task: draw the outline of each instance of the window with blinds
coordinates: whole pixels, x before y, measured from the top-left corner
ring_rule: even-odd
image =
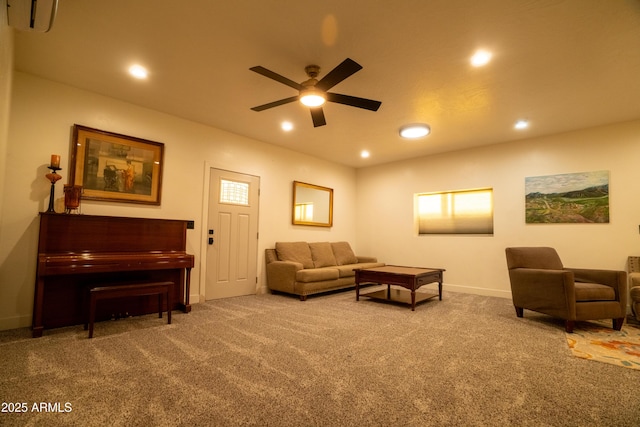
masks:
[[[416,194],[416,217],[419,234],[472,234],[493,235],[493,189],[479,189]]]
[[[233,181],[222,179],[220,181],[220,195],[219,199],[220,203],[224,203],[231,204],[249,206],[249,183]]]

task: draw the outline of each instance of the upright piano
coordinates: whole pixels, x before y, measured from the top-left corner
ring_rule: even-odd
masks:
[[[41,212],[40,219],[37,268],[34,301],[32,331],[33,337],[41,337],[44,329],[75,325],[84,323],[84,298],[90,286],[167,281],[174,281],[173,308],[188,313],[191,309],[189,302],[190,272],[194,265],[194,256],[186,253],[186,237],[187,221],[175,220],[65,214]],[[157,312],[157,297],[151,296],[108,301],[97,308],[96,320],[132,315],[138,315]]]

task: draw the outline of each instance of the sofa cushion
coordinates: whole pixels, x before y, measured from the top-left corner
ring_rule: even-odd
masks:
[[[591,283],[575,282],[575,289],[576,301],[616,301],[615,290],[611,287],[606,285]]]
[[[311,252],[307,242],[276,242],[276,250],[279,261],[291,261],[301,263],[305,269],[310,269],[314,268]]]
[[[362,269],[380,267],[386,265],[383,263],[371,262],[369,263],[347,264],[348,265],[337,266],[336,268],[338,271],[340,277],[352,277],[356,275],[354,269]]]
[[[318,268],[298,270],[296,273],[296,281],[305,283],[323,281],[330,280],[334,280],[339,278],[339,273],[337,269],[329,267],[324,268]]]
[[[336,261],[337,265],[342,265],[355,264],[359,261],[350,246],[349,242],[333,242],[331,244]]]
[[[309,243],[309,246],[314,264],[315,268],[318,268],[330,266],[336,266],[337,264],[330,242],[315,242],[313,243]]]

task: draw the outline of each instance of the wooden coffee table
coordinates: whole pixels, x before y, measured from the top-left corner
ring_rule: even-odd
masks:
[[[386,265],[388,266],[360,269],[354,269],[355,275],[356,301],[359,301],[360,293],[360,283],[367,283],[387,284],[387,290],[380,290],[364,294],[362,296],[390,301],[409,302],[404,299],[401,290],[395,290],[392,294],[391,285],[396,285],[410,290],[410,300],[411,310],[415,312],[415,303],[437,296],[432,294],[416,294],[416,290],[422,286],[432,283],[438,283],[438,294],[439,300],[442,300],[442,286],[444,269],[433,268],[406,267],[402,266]]]

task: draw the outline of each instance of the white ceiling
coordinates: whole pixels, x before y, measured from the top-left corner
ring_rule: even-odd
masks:
[[[640,118],[640,0],[320,0],[60,0],[56,22],[49,33],[15,32],[15,65],[16,69],[263,141],[355,167],[362,167],[453,150],[522,139]],[[365,67],[333,88],[334,92],[383,101],[377,113],[330,102],[324,108],[327,126],[314,128],[308,110],[296,102],[260,112],[251,111],[251,107],[296,95],[296,90],[248,70],[258,64],[299,83],[307,79],[303,68],[311,63],[321,65],[320,78],[348,57]],[[433,133],[421,140],[407,141],[398,137],[399,126],[412,122],[427,122]],[[493,61],[481,69],[469,65],[470,55],[480,47],[493,51]],[[150,68],[149,78],[143,82],[132,79],[125,71],[134,61]],[[530,119],[530,129],[516,132],[512,125],[520,118]],[[279,128],[282,120],[294,122],[295,129],[287,134]],[[365,148],[372,156],[362,160],[358,154]]]

